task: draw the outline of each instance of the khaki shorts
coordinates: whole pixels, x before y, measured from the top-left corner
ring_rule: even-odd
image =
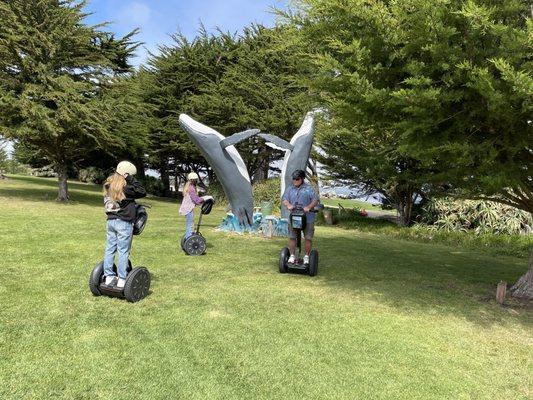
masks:
[[[304,236],[306,240],[312,240],[314,236],[314,230],[315,232],[314,226],[314,222],[308,223],[310,222],[307,222],[306,227],[304,231]],[[289,227],[289,238],[292,239],[296,240],[297,238],[297,230],[292,229],[292,227]]]

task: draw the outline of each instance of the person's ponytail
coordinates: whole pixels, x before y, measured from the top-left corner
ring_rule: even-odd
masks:
[[[108,177],[104,184],[104,195],[107,195],[110,199],[114,201],[119,202],[125,199],[124,188],[126,185],[126,180],[122,175],[118,173],[114,173],[114,174]]]

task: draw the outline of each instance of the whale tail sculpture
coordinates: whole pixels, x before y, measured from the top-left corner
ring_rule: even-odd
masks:
[[[253,198],[251,182],[246,166],[235,145],[244,140],[257,135],[262,138],[271,146],[285,151],[281,174],[281,193],[283,194],[286,187],[290,185],[292,172],[297,169],[306,170],[313,142],[315,121],[314,122],[314,111],[306,114],[303,123],[298,131],[289,142],[270,134],[262,133],[257,129],[249,130],[235,134],[226,138],[215,130],[197,121],[185,114],[180,115],[179,122],[190,138],[198,147],[213,169],[219,180],[229,201],[234,217],[245,230],[253,230],[254,223],[253,216]],[[288,218],[288,210],[282,205],[282,214],[283,218]]]
[[[258,133],[260,130],[252,130],[238,133],[227,138],[215,130],[197,121],[185,114],[181,114],[178,121],[190,138],[198,147],[213,169],[218,178],[229,201],[233,213],[243,228],[248,230],[253,224],[253,198],[250,178],[244,162],[234,145],[241,141]]]

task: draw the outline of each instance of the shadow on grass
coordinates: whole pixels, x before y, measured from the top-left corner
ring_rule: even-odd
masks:
[[[4,188],[0,187],[0,196],[4,197],[15,198],[27,201],[39,201],[52,202],[56,203],[57,194],[57,190],[44,188],[35,189],[11,187],[13,188]],[[74,189],[70,189],[69,192],[70,200],[64,205],[77,205],[81,204],[95,206],[102,206],[102,196],[99,192],[89,193],[86,190],[82,191],[77,191]]]
[[[32,201],[46,201],[55,202],[58,192],[57,178],[47,178],[27,176],[9,176],[9,180],[25,185],[20,187],[0,186],[0,196]],[[102,206],[102,186],[99,185],[68,181],[68,185],[70,201],[65,205],[76,205],[81,204],[95,206]],[[176,199],[159,197],[149,195],[147,198],[138,199],[137,202],[141,204],[148,204],[150,200],[154,200],[167,203],[176,203]]]
[[[481,254],[450,247],[412,242],[376,236],[338,237],[322,237],[317,242],[320,254],[319,269],[319,276],[325,284],[345,291],[366,293],[389,305],[406,312],[421,309],[430,314],[443,314],[464,317],[477,324],[488,325],[504,322],[510,318],[518,320],[510,314],[504,314],[501,308],[493,301],[496,286],[501,279],[510,283],[517,280],[527,268],[527,260],[522,264],[515,259],[497,259]],[[524,318],[518,318],[524,323]]]
[[[56,178],[47,178],[27,176],[9,176],[9,180],[6,185],[0,185],[0,196],[28,201],[49,202],[56,202],[58,191],[58,186]],[[98,185],[86,184],[78,182],[70,182],[69,180],[68,185],[70,200],[64,205],[76,205],[81,204],[95,206],[102,206],[102,201],[101,187]]]
[[[7,178],[14,181],[18,181],[22,183],[36,185],[58,188],[58,182],[57,178],[47,178],[30,176],[16,175],[12,175]],[[97,192],[101,192],[102,185],[91,184],[89,183],[84,183],[76,181],[68,180],[68,185],[69,189],[81,190],[88,191]]]

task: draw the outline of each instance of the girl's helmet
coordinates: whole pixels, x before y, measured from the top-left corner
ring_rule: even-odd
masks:
[[[198,180],[199,177],[198,176],[195,172],[190,172],[192,173],[189,173],[187,177],[189,181],[190,180]]]
[[[122,161],[117,165],[116,172],[121,175],[125,175],[126,173],[130,175],[134,175],[138,172],[134,164],[128,161]]]

